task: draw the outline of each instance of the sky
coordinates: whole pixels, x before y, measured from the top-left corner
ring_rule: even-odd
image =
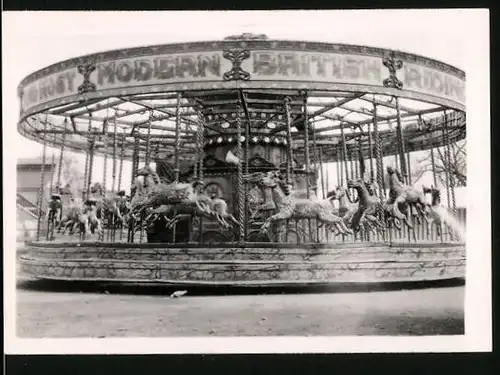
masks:
[[[42,146],[20,136],[15,130],[19,112],[19,102],[17,96],[17,86],[24,77],[37,70],[56,62],[81,55],[107,50],[155,44],[207,40],[219,40],[227,36],[247,32],[264,33],[271,39],[303,40],[366,45],[401,50],[440,60],[467,71],[467,64],[464,52],[464,36],[467,30],[466,22],[472,16],[460,10],[437,11],[427,10],[397,11],[303,11],[241,12],[13,12],[3,12],[3,100],[4,116],[3,127],[13,136],[8,139],[16,158],[31,158],[41,155]],[[102,174],[102,161],[98,161],[95,168],[96,175]],[[59,150],[48,149],[49,161],[51,153]]]

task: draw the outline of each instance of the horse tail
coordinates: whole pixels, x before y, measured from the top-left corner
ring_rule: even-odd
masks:
[[[160,178],[157,172],[152,172],[152,175],[151,173],[154,183],[158,185],[158,184],[162,183],[161,182]]]

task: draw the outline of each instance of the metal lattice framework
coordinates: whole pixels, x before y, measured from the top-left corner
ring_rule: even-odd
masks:
[[[19,123],[19,131],[26,137],[56,148],[63,146],[78,152],[87,152],[89,137],[97,136],[94,146],[94,155],[112,154],[112,148],[107,146],[106,139],[113,139],[115,132],[126,135],[117,139],[117,147],[121,149],[123,141],[125,159],[132,159],[135,137],[137,133],[140,160],[146,159],[146,150],[160,147],[159,157],[171,158],[175,155],[177,105],[182,109],[180,132],[180,159],[196,160],[196,135],[200,124],[197,107],[201,106],[203,113],[210,113],[204,125],[206,142],[222,143],[237,139],[236,113],[234,108],[239,102],[239,90],[227,91],[194,91],[171,94],[167,93],[104,99],[89,105],[82,103],[56,108],[28,117]],[[325,161],[337,161],[337,149],[341,142],[341,127],[345,128],[345,140],[347,147],[356,145],[356,137],[364,136],[363,151],[369,157],[369,127],[376,121],[383,155],[396,154],[398,141],[397,126],[397,109],[390,97],[368,93],[315,92],[309,90],[307,99],[299,99],[299,91],[245,90],[244,98],[246,110],[238,115],[244,118],[249,115],[250,128],[267,129],[268,136],[259,136],[261,142],[283,142],[286,138],[286,128],[280,125],[285,123],[282,97],[298,98],[290,102],[290,115],[295,119],[292,124],[299,124],[306,105],[308,121],[314,128],[316,143]],[[407,153],[444,146],[442,132],[446,126],[448,143],[454,143],[466,137],[466,114],[460,111],[448,112],[449,123],[444,121],[445,107],[400,98],[399,103],[401,127]],[[303,138],[305,134],[293,126],[291,131],[294,154],[305,155]],[[250,142],[254,141],[250,129]],[[375,104],[378,111],[372,111]],[[311,130],[307,137],[313,137]],[[177,96],[181,98],[178,105]]]

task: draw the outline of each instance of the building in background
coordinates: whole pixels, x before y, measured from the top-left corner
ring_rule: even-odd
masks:
[[[33,237],[36,233],[36,227],[38,214],[37,205],[37,198],[40,187],[42,165],[40,157],[33,159],[19,159],[17,163],[16,215],[17,229],[17,238],[19,242]],[[53,169],[53,165],[47,162],[44,166],[45,192],[45,196],[50,188]]]

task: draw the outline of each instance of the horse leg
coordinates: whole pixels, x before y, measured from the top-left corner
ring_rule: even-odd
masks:
[[[378,226],[378,221],[374,216],[370,214],[366,214],[365,216],[366,224],[368,231],[373,234],[376,234],[376,230]]]
[[[216,216],[216,220],[226,229],[230,227],[230,226],[220,213],[216,213],[215,216]]]
[[[319,212],[318,215],[318,220],[331,224],[338,228],[341,234],[353,234],[353,233],[345,224],[342,218],[334,216],[334,215],[329,213],[323,212]]]
[[[62,219],[61,219],[58,225],[57,230],[58,233],[61,233],[64,222]]]
[[[337,231],[334,235],[336,236],[341,235],[344,237],[349,234],[348,233],[344,228],[345,228],[345,224],[339,222],[334,224],[333,223],[333,228],[337,229]],[[332,228],[331,226],[330,228]],[[333,233],[333,230],[332,231]]]
[[[232,221],[229,214],[225,213],[227,214],[221,215],[221,216],[226,223],[227,224],[227,228],[230,228],[231,226]]]
[[[69,232],[70,235],[74,235],[76,230],[77,230],[78,225],[80,224],[78,220],[75,220],[71,222]]]
[[[90,235],[92,234],[91,230],[91,226],[88,220],[85,220],[83,224],[84,226],[85,233],[86,235]]]
[[[332,222],[324,222],[324,225],[325,229],[331,232],[332,232],[335,237],[341,234],[344,236],[345,234],[346,236],[345,232],[340,223]]]
[[[340,232],[336,226],[328,223],[322,223],[322,227],[323,225],[326,231],[327,230],[333,233],[334,236],[338,236],[340,233]]]
[[[420,208],[418,205],[418,203],[411,203],[409,206],[410,213],[412,217],[415,217],[418,224],[421,224],[421,220],[420,215],[421,213]]]
[[[232,222],[236,225],[239,225],[239,221],[237,221],[235,217],[231,214],[227,214],[227,216],[231,222]]]
[[[435,218],[435,223],[437,235],[440,237],[442,236],[442,231],[443,223],[440,217],[436,217],[438,218]]]
[[[201,202],[197,199],[195,199],[195,203],[197,208],[201,213],[210,214],[210,209],[209,209],[207,204],[204,203],[202,206]]]
[[[345,233],[353,235],[353,231],[348,227],[347,226],[342,219],[338,220],[337,221],[338,225],[343,229]]]
[[[69,229],[69,235],[73,235],[74,231],[74,226],[75,228],[76,221],[72,219],[70,219],[66,224],[63,231],[63,234],[65,234],[66,230]]]
[[[99,237],[102,237],[104,233],[104,229],[103,227],[102,220],[100,219],[96,219],[97,225],[97,230]]]
[[[419,202],[417,207],[422,217],[426,223],[429,221],[428,217],[427,204],[424,202]]]
[[[399,204],[404,203],[405,199],[404,198],[400,196],[395,201],[393,207],[393,215],[397,218],[403,221],[409,228],[413,228],[412,224],[409,221],[407,215],[403,214],[399,209]]]
[[[151,214],[150,212],[148,216],[145,216],[147,217],[143,220],[146,222],[148,222],[155,214],[156,216],[155,212],[151,212]]]
[[[267,230],[270,226],[272,222],[290,219],[294,211],[290,210],[285,210],[280,212],[279,212],[267,218],[264,223],[261,227],[261,231]]]
[[[351,225],[353,217],[356,212],[356,210],[349,210],[344,216],[343,218],[346,223],[347,224]]]
[[[175,215],[174,217],[170,219],[167,216],[166,219],[167,221],[166,228],[170,229],[171,228],[179,221],[180,217],[180,215]]]

